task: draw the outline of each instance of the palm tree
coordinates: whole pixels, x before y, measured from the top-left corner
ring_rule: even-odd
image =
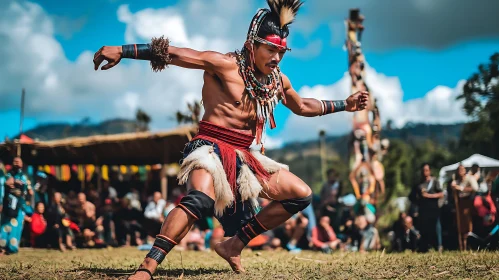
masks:
[[[137,127],[137,131],[142,132],[148,131],[149,129],[149,123],[151,122],[151,118],[146,112],[139,108],[136,113],[136,119]]]
[[[195,101],[191,103],[187,103],[188,111],[186,113],[179,111],[176,112],[176,119],[178,124],[187,123],[195,124],[197,125],[198,124],[200,120],[201,108],[201,104],[199,101]]]

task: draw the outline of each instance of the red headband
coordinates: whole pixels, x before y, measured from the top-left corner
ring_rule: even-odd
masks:
[[[287,48],[287,43],[286,38],[282,38],[279,36],[275,34],[273,34],[266,36],[264,39],[276,45],[281,47],[282,48]]]

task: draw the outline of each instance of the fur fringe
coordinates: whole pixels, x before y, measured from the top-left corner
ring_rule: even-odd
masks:
[[[253,206],[257,206],[258,204],[256,200],[263,189],[260,183],[257,178],[246,163],[246,161],[243,153],[237,150],[236,149],[236,153],[243,163],[240,172],[239,176],[237,181],[242,201],[251,200]]]
[[[277,162],[264,155],[262,155],[259,151],[253,150],[251,152],[255,158],[259,161],[266,170],[268,172],[271,174],[275,173],[281,169],[285,169],[285,170],[289,171],[289,166]]]
[[[220,216],[222,215],[226,207],[231,206],[234,201],[234,196],[230,185],[225,174],[221,160],[215,152],[213,146],[205,145],[196,149],[183,160],[178,176],[179,184],[183,184],[187,183],[191,172],[197,169],[205,169],[212,175],[215,192],[215,215]],[[243,201],[250,200],[254,207],[258,206],[257,198],[263,189],[258,179],[246,163],[244,155],[241,151],[236,150],[236,154],[243,162],[237,181],[239,192]],[[267,172],[271,174],[275,173],[281,169],[289,170],[288,166],[277,162],[263,155],[257,151],[251,151],[254,157],[260,162]]]
[[[162,36],[159,38],[152,38],[151,45],[152,54],[152,58],[150,62],[152,70],[155,72],[163,71],[167,66],[167,65],[171,63],[171,59],[168,51],[169,45],[169,39]]]
[[[231,206],[234,201],[234,197],[232,191],[225,174],[221,161],[215,152],[213,147],[208,145],[199,147],[195,150],[184,159],[178,175],[179,184],[183,184],[187,183],[191,171],[198,169],[205,169],[212,175],[215,192],[215,215],[219,216],[222,215],[226,207]]]

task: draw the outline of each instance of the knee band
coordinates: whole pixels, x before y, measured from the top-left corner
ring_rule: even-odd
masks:
[[[159,264],[163,261],[166,256],[177,243],[173,240],[163,235],[157,235],[153,246],[149,252],[146,256],[147,257],[153,259]]]
[[[280,201],[280,202],[285,210],[291,214],[295,214],[304,209],[311,203],[312,199],[312,194],[308,196],[303,198],[288,199]]]
[[[204,193],[196,190],[191,190],[187,196],[183,197],[178,207],[182,208],[185,211],[196,219],[198,220],[203,218],[209,216],[213,215],[214,211],[214,207],[215,201]]]
[[[264,232],[268,230],[267,228],[262,225],[256,217],[257,216],[253,216],[246,225],[241,228],[236,234],[241,241],[246,245],[254,238]]]

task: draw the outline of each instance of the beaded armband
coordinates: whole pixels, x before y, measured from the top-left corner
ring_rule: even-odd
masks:
[[[323,100],[319,101],[321,102],[322,111],[321,115],[331,114],[332,113],[344,111],[346,110],[346,104],[347,106],[346,100],[337,100],[333,101],[327,100]]]

